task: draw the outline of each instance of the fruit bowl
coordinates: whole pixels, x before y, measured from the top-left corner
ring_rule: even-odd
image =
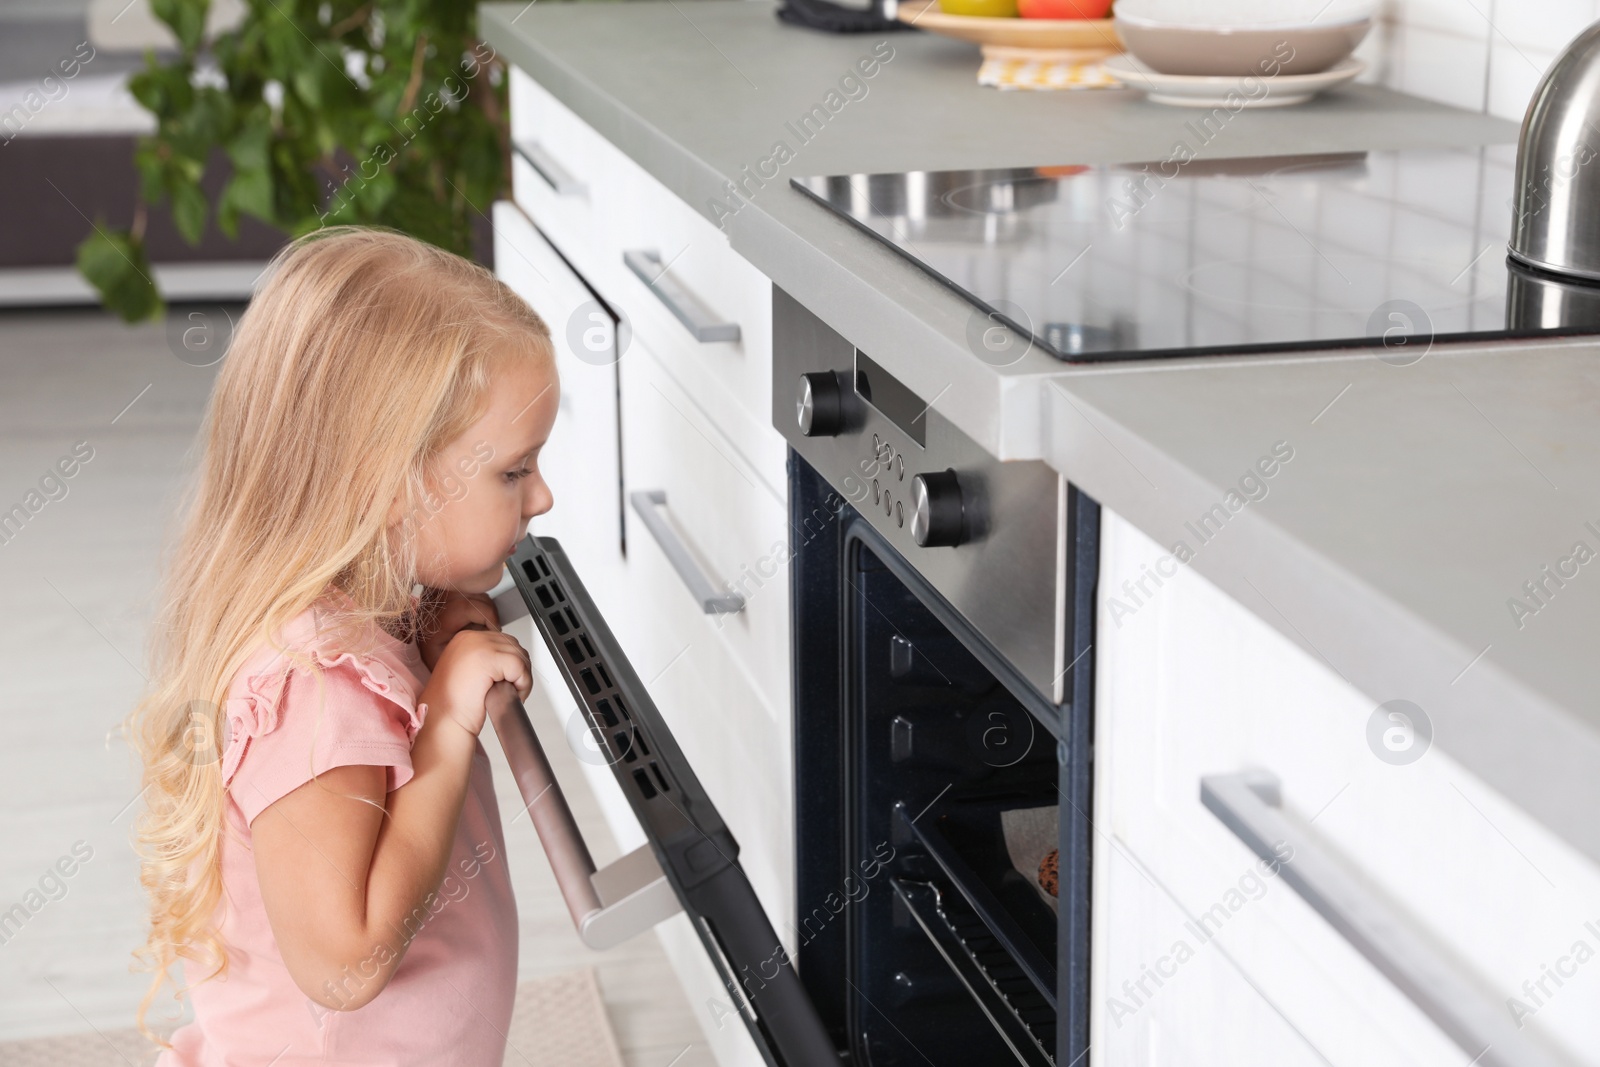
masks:
[[[949,14],[942,11],[937,0],[902,0],[895,15],[899,20],[930,32],[979,44],[988,58],[997,54],[1011,59],[1019,50],[1049,54],[1049,58],[1092,59],[1120,52],[1124,49],[1112,19],[1058,19],[968,16]]]

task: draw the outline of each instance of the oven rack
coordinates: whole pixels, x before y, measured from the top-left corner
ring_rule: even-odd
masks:
[[[891,877],[890,886],[1021,1064],[1031,1067],[1053,1067],[1056,1036],[1056,1008],[1044,998],[1004,946],[994,936],[983,918],[968,907],[961,893],[945,892],[938,884]]]
[[[896,805],[896,817],[938,867],[943,883],[897,879],[896,893],[1022,1064],[1054,1064],[1057,1025],[1056,968],[1006,907],[939,828],[947,813],[928,811],[914,817],[903,803]],[[998,816],[999,811],[1016,805],[1013,801],[963,801],[960,808],[970,814]]]
[[[1037,946],[1010,911],[983,882],[979,875],[939,829],[943,816],[938,809],[913,818],[905,804],[896,804],[896,813],[903,826],[935,862],[953,888],[1020,972],[1053,1011],[1057,1008],[1055,964]],[[976,809],[989,806],[970,801],[962,803],[963,808]],[[1017,805],[993,805],[996,815],[1000,807]]]

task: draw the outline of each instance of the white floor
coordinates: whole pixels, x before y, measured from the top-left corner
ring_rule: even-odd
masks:
[[[130,1026],[145,979],[129,972],[130,952],[140,942],[142,917],[136,865],[127,843],[138,778],[125,746],[112,734],[142,686],[143,642],[161,535],[215,369],[194,367],[173,356],[162,326],[129,328],[98,312],[84,311],[0,312],[0,514],[17,504],[77,442],[87,441],[94,456],[8,543],[0,543],[0,574],[6,611],[0,627],[0,858],[0,915],[19,903],[62,856],[92,848],[92,857],[14,933],[0,930],[0,1040]],[[653,933],[603,955],[583,947],[571,927],[533,833],[524,817],[507,828],[521,921],[521,976],[596,966],[614,1027],[629,1067],[704,1067],[712,1062],[691,1009]],[[529,707],[600,863],[615,857],[615,847],[549,709]],[[519,810],[507,772],[498,777],[504,811]]]

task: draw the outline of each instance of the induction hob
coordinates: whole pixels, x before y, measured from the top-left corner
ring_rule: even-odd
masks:
[[[792,185],[879,239],[979,306],[967,333],[974,354],[999,366],[1017,362],[1032,344],[1056,358],[1074,362],[1385,345],[1395,358],[1415,358],[1421,341],[1600,333],[1600,290],[1530,272],[1505,258],[1512,217],[1515,146],[1183,161],[1179,155],[1149,163],[793,178]],[[1001,319],[1021,336],[992,328]]]

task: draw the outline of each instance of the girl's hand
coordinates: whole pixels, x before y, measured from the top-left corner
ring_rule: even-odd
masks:
[[[491,599],[485,593],[465,593],[429,589],[424,595],[424,605],[437,605],[430,628],[418,633],[417,642],[421,657],[430,670],[434,670],[444,649],[455,635],[464,629],[500,630],[497,612]]]
[[[526,699],[532,688],[530,656],[512,636],[497,631],[467,628],[457,632],[444,647],[431,676],[419,697],[419,702],[428,704],[428,718],[445,715],[475,737],[481,732],[486,718],[486,696],[492,686],[502,680],[512,682],[521,698]]]

